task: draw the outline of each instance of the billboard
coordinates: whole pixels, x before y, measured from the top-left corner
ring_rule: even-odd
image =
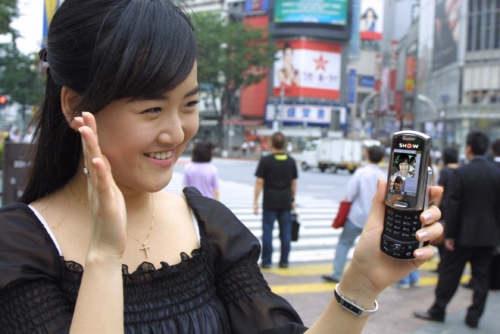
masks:
[[[434,27],[434,40],[433,63],[433,71],[438,70],[452,63],[457,61],[458,49],[458,43],[460,35],[460,26],[461,0],[436,0]]]
[[[252,13],[250,12],[255,12],[266,11],[268,8],[268,4],[269,0],[246,0],[245,3],[245,12]]]
[[[384,17],[384,0],[362,0],[360,10],[359,24],[360,38],[363,40],[381,40],[382,38],[383,27]]]
[[[313,1],[309,0],[276,0],[274,12],[274,23],[315,23],[339,25],[347,25],[348,5],[348,0],[317,0]]]
[[[276,60],[274,64],[273,96],[294,97],[303,97],[333,99],[339,99],[340,95],[341,61],[341,45],[339,44],[306,40],[293,40],[295,41],[278,42],[277,47],[281,49],[276,55]]]

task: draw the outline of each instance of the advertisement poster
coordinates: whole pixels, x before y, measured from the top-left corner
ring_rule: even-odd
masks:
[[[334,99],[339,99],[340,95],[341,45],[332,43],[312,41],[308,40],[293,40],[295,41],[279,42],[275,45],[281,50],[277,52],[274,68],[273,95],[277,97],[281,96],[288,97],[304,97]]]
[[[270,0],[246,0],[245,3],[245,12],[255,12],[264,11],[268,9],[268,1]]]
[[[384,17],[384,0],[362,0],[361,4],[360,13],[359,27],[360,33],[360,38],[363,40],[381,40],[382,38]]]
[[[457,55],[461,21],[460,23],[461,0],[437,0],[436,3],[434,27],[434,42],[433,65],[433,70],[437,70],[457,61]]]
[[[348,0],[317,0],[313,1],[309,0],[276,0],[275,4],[274,23],[315,23],[341,25],[347,25],[348,5]]]

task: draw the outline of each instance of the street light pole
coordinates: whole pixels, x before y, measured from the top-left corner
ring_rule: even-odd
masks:
[[[443,127],[442,132],[442,149],[443,151],[446,147],[446,128],[447,108],[447,104],[449,100],[449,97],[447,93],[441,95],[441,100],[443,104],[443,109],[441,113]]]

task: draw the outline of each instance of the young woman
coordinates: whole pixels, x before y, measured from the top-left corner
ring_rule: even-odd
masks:
[[[212,144],[209,142],[197,142],[194,147],[192,155],[192,161],[184,166],[183,185],[185,187],[192,187],[197,188],[203,196],[219,200],[218,168],[211,163],[212,157]]]
[[[339,306],[335,298],[311,329],[306,329],[294,309],[283,299],[271,292],[258,267],[260,243],[221,202],[204,197],[192,188],[184,188],[184,197],[162,191],[172,178],[174,164],[198,127],[198,85],[196,71],[197,42],[189,19],[169,0],[65,0],[54,15],[49,31],[47,48],[39,54],[49,64],[45,101],[37,116],[35,137],[36,153],[31,178],[21,201],[0,209],[0,329],[10,333],[226,333],[336,333],[359,333],[367,319],[355,316]],[[341,295],[368,310],[373,309],[376,296],[385,288],[434,255],[432,246],[415,250],[418,260],[407,262],[388,257],[379,250],[383,223],[385,182],[380,181],[372,210],[351,265],[337,287]],[[417,233],[419,240],[435,239],[441,232],[441,224],[432,224],[440,217],[439,209],[431,207],[421,217],[426,226]],[[433,198],[441,193],[436,187],[432,192]]]

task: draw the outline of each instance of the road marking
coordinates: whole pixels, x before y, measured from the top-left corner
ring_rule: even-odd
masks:
[[[318,264],[320,265],[294,266],[290,267],[286,269],[280,268],[260,269],[264,272],[274,274],[280,276],[286,277],[309,276],[313,276],[330,274],[332,272],[333,266],[332,264]],[[439,259],[434,258],[424,263],[418,270],[427,271],[436,270]]]
[[[330,283],[326,282],[324,283],[314,283],[300,284],[278,285],[271,285],[270,287],[273,293],[280,295],[287,294],[319,293],[320,292],[333,292],[334,289],[337,283]],[[438,277],[422,277],[418,280],[421,287],[426,286],[432,286],[437,284]],[[461,283],[469,282],[470,278],[470,275],[463,275],[461,278]]]

